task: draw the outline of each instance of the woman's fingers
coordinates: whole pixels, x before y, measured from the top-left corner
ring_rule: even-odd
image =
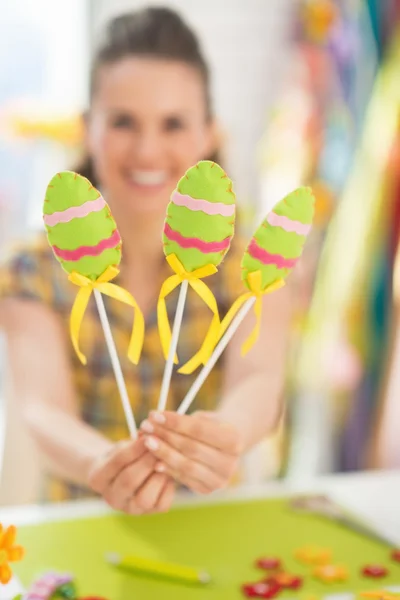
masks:
[[[227,454],[231,454],[237,457],[242,451],[242,445],[240,435],[237,429],[232,425],[219,420],[216,416],[212,414],[199,412],[192,415],[181,415],[177,413],[166,411],[161,413],[152,411],[149,416],[149,419],[142,424],[141,429],[147,433],[152,433],[151,428],[153,428],[153,432],[166,431],[171,431],[198,441],[222,451]]]
[[[172,505],[176,490],[176,486],[175,481],[168,476],[166,478],[167,480],[165,484],[156,506],[155,509],[156,512],[168,512]]]
[[[237,460],[233,455],[225,454],[211,446],[202,443],[185,436],[175,433],[169,430],[156,430],[155,435],[148,436],[145,442],[146,447],[158,458],[166,462],[172,469],[176,467],[171,461],[175,458],[174,462],[179,461],[179,455],[184,458],[189,466],[191,462],[198,463],[211,469],[215,474],[220,476],[224,479],[232,476],[237,465]],[[173,453],[174,449],[178,453]]]
[[[92,469],[89,475],[89,486],[100,495],[109,487],[111,483],[125,468],[139,459],[147,452],[143,439],[139,439],[135,441],[131,440],[125,440],[115,444],[113,448],[99,459]]]
[[[166,443],[162,440],[151,437],[146,440],[146,445],[154,456],[166,466],[166,471],[170,474],[177,480],[186,485],[190,482],[197,482],[195,488],[191,485],[189,486],[197,492],[201,487],[203,493],[209,492],[223,487],[226,479],[229,479],[227,470],[226,475],[220,475],[213,469],[212,464],[208,465],[189,458]],[[232,471],[230,468],[229,474],[230,476]]]
[[[139,491],[139,490],[150,477],[154,471],[156,460],[151,454],[147,452],[134,462],[130,464],[121,471],[118,474],[103,492],[103,497],[109,505],[116,509],[125,511],[128,503]]]
[[[162,501],[169,478],[166,474],[161,474],[152,472],[154,473],[146,480],[133,497],[131,497],[127,505],[127,512],[134,514],[141,514],[155,512],[158,508],[159,503]]]
[[[145,434],[145,446],[158,460],[163,465],[166,472],[185,485],[200,493],[208,493],[227,486],[238,466],[238,461],[242,448],[242,441],[238,431],[232,425],[222,422],[216,415],[205,413],[199,413],[189,416],[166,412],[164,413],[151,413],[150,418],[142,423],[141,429]]]
[[[214,491],[213,489],[203,482],[197,479],[192,478],[189,474],[182,474],[173,470],[164,463],[160,462],[155,467],[155,471],[164,473],[170,476],[174,480],[178,482],[182,485],[194,492],[203,495],[209,494]]]

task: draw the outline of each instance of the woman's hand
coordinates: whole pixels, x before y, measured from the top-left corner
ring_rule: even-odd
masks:
[[[167,512],[171,506],[175,490],[175,483],[168,475],[155,472],[156,458],[146,450],[143,438],[135,441],[123,441],[115,444],[111,450],[97,460],[89,473],[89,484],[92,489],[101,495],[112,508],[131,514],[139,514],[157,512]]]
[[[142,423],[141,430],[144,434],[144,445],[158,461],[154,469],[159,473],[167,473],[182,484],[196,492],[206,494],[227,486],[236,470],[238,465],[238,460],[243,449],[243,445],[239,431],[233,426],[220,420],[215,413],[199,412],[190,416],[180,415],[174,412],[152,412],[147,420]]]

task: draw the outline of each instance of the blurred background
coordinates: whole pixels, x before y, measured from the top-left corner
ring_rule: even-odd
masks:
[[[256,455],[249,456],[249,482],[279,477],[302,479],[324,473],[400,467],[400,342],[397,314],[400,284],[396,277],[396,257],[400,224],[400,0],[165,0],[164,4],[180,11],[199,35],[211,66],[214,98],[226,170],[234,180],[245,223],[251,232],[255,221],[296,185],[309,184],[317,197],[316,223],[294,283],[297,288],[285,412],[279,431],[259,449],[268,459],[259,469]],[[74,164],[81,152],[82,133],[81,116],[87,105],[90,57],[98,35],[110,17],[126,10],[159,3],[134,0],[16,0],[2,7],[0,17],[0,252],[42,226],[42,193],[53,174]],[[0,503],[33,501],[36,497],[38,460],[13,406],[8,402],[4,341],[0,336],[0,464],[3,484],[0,488]]]

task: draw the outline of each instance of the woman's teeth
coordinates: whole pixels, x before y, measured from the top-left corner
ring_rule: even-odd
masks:
[[[167,173],[164,171],[135,171],[130,173],[131,180],[137,185],[146,186],[156,186],[161,185],[165,183],[167,179]]]

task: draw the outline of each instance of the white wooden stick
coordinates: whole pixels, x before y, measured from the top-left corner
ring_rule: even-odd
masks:
[[[186,299],[188,287],[188,280],[184,280],[181,284],[174,322],[173,326],[171,342],[167,359],[164,371],[158,405],[158,410],[163,411],[166,407],[174,363],[174,359],[176,352]]]
[[[101,293],[96,289],[94,289],[94,294],[100,319],[103,329],[113,369],[120,395],[130,435],[135,440],[137,436],[137,429],[131,405],[129,399],[122,371],[120,363],[111,330]]]
[[[192,385],[178,409],[177,414],[185,414],[189,408],[203,384],[230,341],[243,320],[252,307],[256,299],[255,297],[250,297],[245,303],[235,317],[222,338],[217,345],[209,360],[207,362]]]

